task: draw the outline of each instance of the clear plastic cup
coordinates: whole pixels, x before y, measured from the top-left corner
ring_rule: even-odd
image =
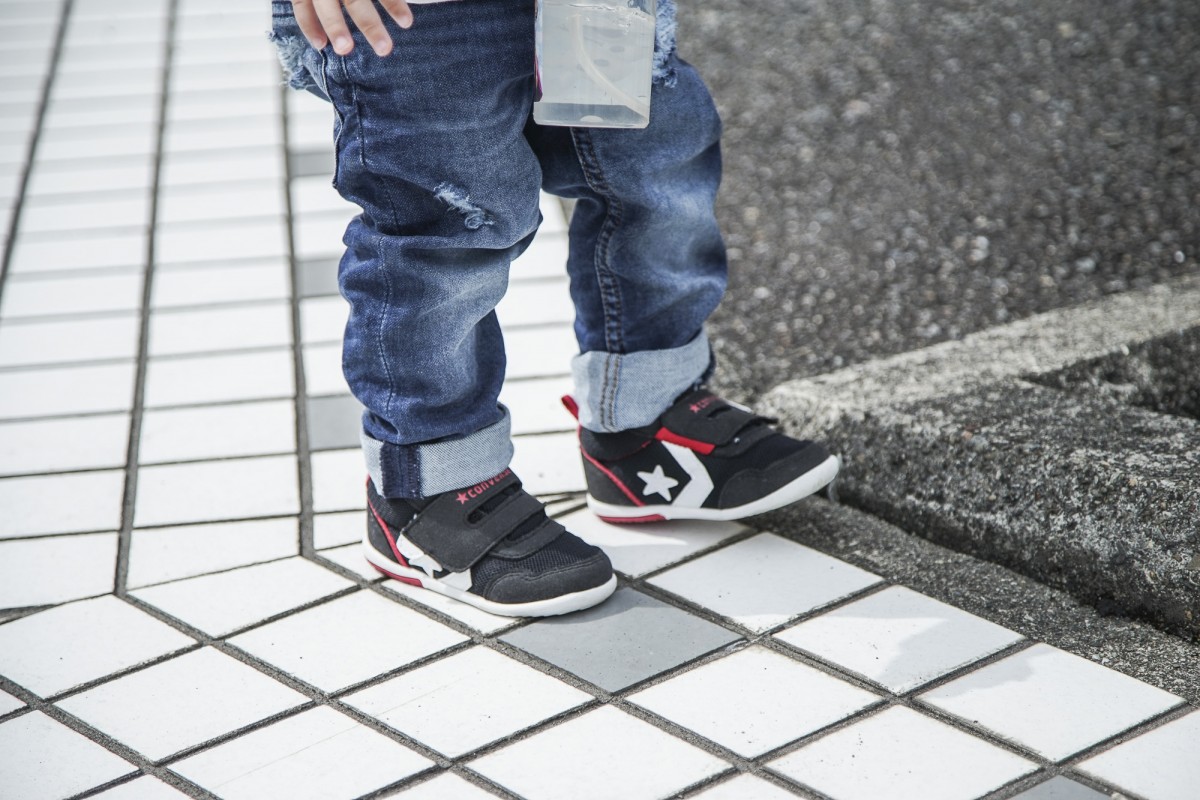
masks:
[[[534,106],[534,119],[538,124],[587,127],[642,128],[649,123],[651,80],[655,32],[655,0],[538,0],[536,22],[536,67],[539,94]]]

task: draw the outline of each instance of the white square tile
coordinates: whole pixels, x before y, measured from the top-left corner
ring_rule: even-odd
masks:
[[[861,675],[895,693],[903,693],[1021,640],[1020,635],[963,611],[903,587],[890,587],[882,591],[802,623],[775,636],[779,639]]]
[[[305,342],[334,342],[341,343],[349,312],[349,305],[339,296],[302,299],[300,306],[302,335]]]
[[[57,800],[136,771],[134,766],[78,733],[55,721],[41,712],[33,712],[0,724],[0,784],[6,796],[23,800]]]
[[[126,412],[132,405],[135,364],[129,363],[38,369],[0,372],[0,418],[31,417],[101,412]],[[77,391],[79,386],[88,386],[88,392]]]
[[[293,212],[299,215],[306,215],[325,212],[333,212],[350,216],[359,213],[361,208],[343,199],[332,186],[329,178],[325,176],[307,176],[293,179],[291,183],[291,195]],[[328,127],[328,118],[325,123]]]
[[[1194,800],[1200,781],[1200,760],[1195,752],[1200,741],[1200,712],[1194,711],[1189,714],[1139,736],[1078,764],[1078,770],[1128,791],[1153,800]]]
[[[297,554],[299,550],[298,524],[296,518],[255,520],[155,528],[134,529],[132,535],[127,586],[134,588],[278,559]]]
[[[99,105],[71,100],[52,101],[48,108],[43,127],[44,135],[49,134],[59,144],[76,140],[87,131],[100,126],[125,125],[136,135],[148,133],[153,136],[157,127],[159,105],[157,97],[147,95],[105,98],[106,102]],[[96,69],[96,62],[86,63],[72,59],[72,53],[63,54],[59,64],[59,71],[78,71],[83,68]],[[148,65],[143,69],[155,69],[157,65]]]
[[[492,635],[519,622],[519,618],[491,614],[466,603],[455,600],[433,591],[388,578],[379,585],[385,590],[404,597],[426,608],[440,613],[484,634]],[[376,578],[381,576],[361,554],[361,545],[353,545],[355,555],[364,568],[362,573],[369,578]],[[351,550],[347,549],[346,554],[349,560]]]
[[[289,346],[291,342],[291,318],[289,305],[283,301],[250,305],[190,310],[162,310],[153,312],[150,322],[149,352],[151,357],[217,351]]]
[[[335,691],[371,678],[464,641],[466,637],[418,613],[368,591],[359,591],[234,637],[231,643],[277,666],[300,679],[326,691]]]
[[[51,280],[12,279],[7,282],[0,304],[0,318],[10,320],[48,315],[122,311],[135,312],[140,308],[142,288],[142,275],[139,271],[92,276],[81,276]]]
[[[955,800],[978,797],[1034,770],[1035,764],[904,707],[893,707],[820,739],[766,766],[837,800],[875,800],[880,797],[917,798],[924,800]]]
[[[333,141],[333,115],[327,107],[323,112],[319,110],[310,112],[306,111],[290,116],[288,129],[289,147],[293,150],[313,150],[332,147]]]
[[[1103,666],[1044,644],[1038,644],[970,673],[920,696],[921,700],[1028,748],[1056,762],[1183,702],[1180,698]]]
[[[839,721],[882,699],[878,696],[779,654],[760,647],[751,647],[709,663],[632,695],[629,700],[746,757],[754,757]]]
[[[174,764],[173,770],[227,800],[259,800],[267,797],[310,798],[317,800],[358,797],[375,791],[431,766],[431,761],[329,707],[318,707],[260,729]]]
[[[101,800],[181,800],[188,795],[151,776],[143,776],[93,796]]]
[[[365,531],[365,520],[362,511],[340,512],[316,514],[313,521],[314,537],[314,549],[321,550],[361,542]]]
[[[0,423],[0,475],[84,469],[121,468],[125,466],[129,429],[129,416],[124,414]]]
[[[295,557],[286,559],[173,582],[134,591],[134,596],[211,635],[221,636],[305,604],[310,603],[352,586],[350,582],[305,559]]]
[[[4,691],[0,691],[0,716],[4,716],[12,712],[25,707],[25,702]]]
[[[311,454],[314,510],[318,512],[340,511],[366,508],[365,487],[366,470],[361,450],[357,449],[326,451]]]
[[[283,177],[283,155],[279,147],[260,147],[250,149],[226,152],[165,153],[160,186],[172,187],[243,180],[260,179],[281,181]]]
[[[521,479],[527,492],[537,495],[585,491],[586,487],[576,433],[568,433],[513,437],[514,455],[512,461],[512,469]]]
[[[511,414],[513,435],[537,434],[556,432],[572,432],[576,430],[576,422],[569,412],[562,406],[561,397],[572,392],[572,382],[568,376],[552,378],[505,382],[500,394],[500,402],[508,407]]]
[[[565,277],[561,278],[512,282],[504,297],[497,306],[496,311],[501,324],[506,330],[518,326],[529,326],[571,323],[575,318],[575,311],[569,294],[568,283]]]
[[[348,224],[355,214],[347,212],[296,215],[293,225],[293,233],[295,241],[295,254],[297,258],[304,259],[332,257],[340,258],[344,251],[343,238]]]
[[[82,192],[149,191],[153,180],[153,161],[149,158],[135,157],[94,162],[88,161],[72,161],[38,162],[32,166],[26,194],[28,198],[56,198],[62,195],[75,195]],[[145,266],[145,244],[143,236],[128,237],[117,243],[106,243],[100,256],[100,263],[91,263],[96,257],[89,246],[85,246],[72,262],[86,266]],[[57,258],[50,266],[42,267],[37,264],[37,256],[47,253],[48,243],[42,241],[43,249],[40,253],[31,253],[25,271],[67,268],[53,265],[62,259],[61,248],[49,248],[49,252]],[[91,244],[112,238],[95,237]]]
[[[163,188],[159,193],[158,222],[164,224],[188,222],[239,219],[258,216],[278,216],[286,212],[282,183],[276,180],[204,184]]]
[[[139,472],[134,525],[144,527],[175,523],[288,515],[299,512],[298,480],[295,456],[289,455],[142,467]]]
[[[248,86],[274,87],[279,85],[279,65],[271,61],[270,45],[260,44],[254,59],[231,58],[223,64],[173,65],[169,92],[217,90],[235,90]],[[184,24],[181,29],[185,34],[188,26]],[[254,20],[261,26],[261,20]]]
[[[534,240],[524,253],[513,262],[510,274],[514,281],[543,278],[558,278],[566,275],[566,266],[569,253],[568,240],[565,232],[554,232],[547,229],[544,223]]]
[[[109,236],[77,236],[42,239],[20,239],[14,245],[10,268],[13,274],[42,273],[58,270],[75,270],[109,268],[142,267],[146,263],[147,247],[145,232]]]
[[[272,146],[282,148],[282,133],[277,116],[258,114],[243,117],[177,121],[167,126],[164,138],[164,151],[170,153],[218,151],[243,147],[254,148]]]
[[[281,105],[277,91],[264,91],[260,89],[240,89],[217,92],[198,92],[175,96],[170,99],[167,116],[168,124],[217,119],[226,119],[230,117],[260,115],[279,115]],[[238,152],[233,150],[219,153],[206,152],[202,155],[233,156]]]
[[[0,627],[0,673],[42,697],[49,697],[79,685],[193,645],[194,640],[112,595],[66,604],[19,619]]]
[[[148,158],[155,152],[154,125],[128,124],[117,126],[130,132],[120,136],[106,135],[104,131],[94,138],[87,138],[86,134],[97,129],[79,126],[52,130],[48,136],[39,140],[37,156],[39,163],[73,162],[79,159],[88,159],[100,162],[110,158]],[[107,210],[94,203],[96,213],[102,218],[119,219],[114,225],[129,226],[139,222],[146,223],[148,206],[143,200],[142,206],[120,203],[115,209]],[[44,223],[49,221],[50,229],[69,230],[68,221],[72,218],[64,215],[55,219],[50,216],[49,209],[39,209],[38,218],[28,231],[46,230]],[[75,217],[76,220],[87,220],[87,227],[96,228],[105,227],[90,217]],[[152,115],[152,110],[146,108],[145,115]],[[106,118],[105,123],[114,121]]]
[[[383,577],[363,556],[361,542],[321,551],[317,554],[319,558],[326,559],[340,566],[354,574],[368,581],[376,581]]]
[[[346,697],[345,702],[450,757],[457,757],[592,700],[590,695],[487,648],[474,647]]]
[[[651,579],[654,584],[714,611],[756,632],[766,631],[796,616],[840,599],[879,582],[878,576],[771,533],[763,533],[670,570]]]
[[[60,707],[155,761],[306,702],[307,698],[250,667],[211,648],[206,647],[98,686],[60,702]]]
[[[149,362],[146,378],[145,401],[148,408],[195,403],[216,403],[248,399],[290,397],[294,395],[294,368],[290,349],[280,349],[271,351],[155,359]]]
[[[123,469],[74,474],[54,474],[0,479],[0,508],[5,509],[0,521],[0,538],[90,531],[115,530],[120,527],[122,495],[125,479]]]
[[[302,350],[307,392],[309,396],[320,396],[340,394],[346,394],[349,390],[343,374],[341,365],[342,347],[341,342],[327,344],[305,345]]]
[[[743,773],[732,779],[721,783],[694,796],[698,800],[792,800],[796,795],[773,784],[761,778]]]
[[[124,228],[141,228],[149,222],[149,198],[139,192],[131,197],[113,197],[75,202],[30,203],[23,206],[20,227],[20,235],[41,235],[92,229],[109,230]]]
[[[562,524],[588,542],[601,548],[609,557],[615,569],[629,576],[639,576],[661,568],[702,550],[712,547],[749,529],[736,522],[674,521],[620,525],[604,522],[588,509],[582,509],[558,519]]]
[[[156,256],[159,264],[182,264],[198,262],[285,256],[287,252],[285,231],[282,218],[272,219],[260,219],[243,222],[231,222],[161,226],[156,227]]]
[[[149,410],[145,413],[140,439],[139,462],[148,463],[290,452],[295,450],[294,407],[291,401],[279,400],[163,410]]]
[[[288,294],[288,267],[284,260],[279,258],[256,261],[250,261],[227,266],[175,267],[156,271],[150,304],[156,309],[206,305],[220,303],[285,299]]]
[[[105,533],[0,542],[0,608],[11,608],[46,605],[113,592],[118,540],[117,533]]]
[[[666,796],[728,768],[728,763],[610,706],[604,706],[471,762],[471,768],[529,800],[558,800],[569,797],[573,800],[608,800],[619,797],[623,800],[647,800]]]
[[[136,358],[140,323],[136,313],[112,317],[42,322],[23,321],[0,324],[0,366],[22,366]]]
[[[568,221],[565,215],[562,199],[543,191],[539,197],[539,206],[543,219],[538,231],[539,235],[554,234],[566,234]]]
[[[508,380],[569,375],[571,360],[579,351],[572,326],[560,325],[504,331],[507,360],[506,376]]]
[[[483,790],[452,773],[443,773],[435,778],[403,791],[404,800],[492,800],[496,796]]]

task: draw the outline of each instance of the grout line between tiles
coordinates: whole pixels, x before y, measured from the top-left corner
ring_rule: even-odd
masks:
[[[140,330],[131,409],[126,470],[126,479],[122,501],[121,527],[118,532],[118,546],[114,580],[114,594],[123,599],[126,595],[132,533],[135,515],[141,428],[145,409],[146,377],[149,363],[150,313],[155,265],[157,259],[155,228],[157,222],[159,183],[163,167],[163,152],[174,46],[174,41],[179,0],[166,0],[163,47],[163,67],[159,76],[159,103],[154,137],[155,153],[152,169],[149,201],[145,269],[142,285]]]
[[[27,150],[15,196],[4,241],[3,252],[0,256],[0,300],[2,300],[5,285],[14,251],[25,199],[29,187],[30,179],[49,104],[49,100],[65,45],[67,28],[74,0],[64,0],[55,32],[46,74],[43,79]]]
[[[288,111],[287,92],[292,90],[284,83],[278,87],[280,102],[280,124],[282,143],[277,155],[282,161],[284,209],[284,224],[286,241],[291,319],[291,347],[294,376],[294,416],[297,463],[297,476],[300,504],[298,532],[300,555],[311,559],[315,553],[314,530],[314,491],[311,461],[312,448],[309,436],[307,378],[305,369],[302,306],[304,299],[301,294],[301,265],[296,253],[296,244],[292,165],[289,148],[290,132],[290,117]]]

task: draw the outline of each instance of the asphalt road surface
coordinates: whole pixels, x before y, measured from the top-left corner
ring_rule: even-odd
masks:
[[[704,73],[725,119],[725,179],[719,203],[732,261],[730,293],[710,325],[722,367],[719,385],[733,394],[750,398],[783,381],[942,341],[1028,315],[1196,272],[1200,255],[1200,4],[1192,0],[1065,0],[1059,2],[920,0],[681,0],[679,53]]]

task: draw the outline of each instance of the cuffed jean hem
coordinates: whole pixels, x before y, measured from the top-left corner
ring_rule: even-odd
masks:
[[[579,422],[583,427],[595,432],[615,432],[648,425],[663,413],[679,395],[704,380],[709,371],[712,357],[706,334],[703,330],[692,341],[678,348],[622,354],[594,351],[575,356],[572,361],[575,395],[579,408]]]
[[[514,452],[511,440],[511,418],[507,407],[501,406],[503,418],[494,424],[461,438],[413,445],[400,445],[379,441],[362,432],[361,439],[368,472],[378,491],[388,498],[410,498],[426,497],[479,483],[500,473],[510,464]]]

